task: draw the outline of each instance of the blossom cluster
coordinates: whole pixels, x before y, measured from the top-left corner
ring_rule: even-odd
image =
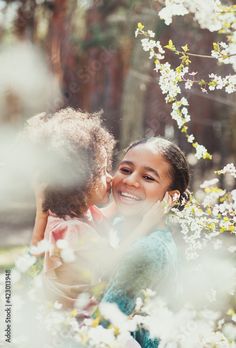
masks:
[[[217,31],[221,31],[225,33],[229,33],[235,29],[235,6],[227,6],[222,4],[222,1],[218,0],[207,0],[209,1],[201,0],[165,0],[163,8],[159,12],[159,17],[165,21],[166,25],[171,25],[173,16],[184,16],[188,14],[192,14],[202,29],[207,29],[212,32]]]
[[[167,103],[171,104],[172,108],[171,116],[176,122],[178,127],[186,136],[188,142],[191,143],[195,150],[195,154],[197,158],[211,159],[211,155],[207,151],[205,147],[197,142],[194,135],[188,133],[188,127],[185,125],[192,120],[191,119],[188,108],[188,100],[184,97],[180,98],[181,92],[181,88],[180,83],[185,81],[186,87],[190,89],[193,83],[190,79],[186,78],[186,75],[192,76],[195,74],[189,72],[188,64],[191,63],[187,54],[188,50],[187,45],[182,47],[183,53],[181,56],[181,64],[175,70],[168,62],[162,63],[161,62],[165,57],[165,51],[160,42],[154,40],[155,34],[149,30],[144,32],[144,25],[140,22],[134,36],[142,35],[146,36],[140,41],[145,52],[149,52],[149,58],[154,60],[155,67],[154,70],[159,74],[159,78],[158,82]],[[169,44],[164,47],[174,52],[177,50],[170,39]]]
[[[231,175],[235,178],[236,178],[236,169],[234,164],[232,163],[230,163],[226,165],[223,169],[216,172],[218,174],[227,174],[227,173]]]
[[[171,210],[175,213],[171,218],[173,222],[177,222],[180,226],[180,231],[186,244],[185,251],[187,260],[191,260],[199,257],[199,253],[212,241],[215,249],[222,247],[222,244],[218,238],[222,233],[227,232],[232,235],[236,235],[236,189],[229,192],[218,187],[217,185],[219,181],[217,177],[211,180],[206,181],[200,186],[203,191],[201,195],[203,197],[200,201],[193,197],[182,212],[176,209]],[[235,174],[235,168],[233,164],[228,164],[221,170],[217,172],[219,174],[229,172],[234,176]],[[232,252],[236,251],[229,246],[228,252]]]
[[[129,316],[124,315],[115,304],[105,303],[99,305],[94,315],[83,320],[78,320],[78,312],[77,308],[65,309],[57,300],[55,303],[42,301],[40,294],[42,290],[42,283],[37,275],[29,286],[34,289],[27,292],[22,300],[15,294],[15,309],[14,316],[16,320],[15,325],[14,340],[10,346],[14,348],[49,347],[54,348],[59,347],[86,348],[141,348],[130,334],[141,328],[149,330],[151,337],[158,337],[160,348],[172,347],[190,348],[194,347],[205,348],[236,348],[236,327],[232,309],[224,316],[220,311],[203,308],[197,309],[188,304],[183,305],[181,309],[172,309],[163,298],[157,297],[155,292],[149,289],[144,289],[142,296],[136,299],[136,306],[134,312]],[[29,319],[26,311],[22,311],[26,304],[31,306],[31,316],[34,312],[34,320],[30,327],[35,332],[40,332],[39,342],[35,342],[35,338],[29,334],[28,325],[20,325],[20,323],[27,323]]]
[[[226,92],[230,94],[230,93],[234,93],[236,90],[236,75],[229,75],[225,77],[222,77],[212,73],[209,76],[211,80],[209,83],[209,90],[214,91],[212,90],[219,89],[224,89],[225,91]]]
[[[212,57],[218,59],[219,63],[232,64],[234,70],[236,70],[236,31],[235,33],[236,25],[236,6],[232,4],[227,6],[219,0],[208,0],[207,2],[203,0],[198,1],[182,0],[166,0],[163,8],[159,12],[160,18],[164,19],[167,25],[171,25],[173,16],[183,16],[191,13],[202,29],[207,29],[212,32],[216,31],[220,34],[225,34],[227,43],[225,42],[213,43]]]
[[[231,342],[236,338],[236,329],[234,324],[228,323],[221,317],[222,314],[218,311],[203,309],[196,310],[192,306],[186,305],[179,310],[172,311],[164,299],[155,297],[150,300],[145,300],[140,310],[144,313],[148,313],[148,315],[143,318],[143,323],[150,331],[152,335],[160,338],[160,343],[159,347],[179,347],[183,348],[196,347],[218,347],[224,348],[235,347],[235,343]]]

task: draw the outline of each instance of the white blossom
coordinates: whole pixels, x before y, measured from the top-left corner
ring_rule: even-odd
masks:
[[[121,312],[117,305],[114,303],[100,303],[99,308],[102,315],[107,319],[115,326],[121,329],[122,330],[124,329],[127,323],[127,316]]]
[[[140,32],[140,31],[138,27],[135,31],[135,37],[137,38]]]
[[[80,310],[85,308],[89,303],[91,298],[91,295],[88,293],[84,292],[80,294],[76,300],[75,304],[75,308],[80,309]]]
[[[41,240],[41,242],[40,240],[36,246],[31,246],[30,248],[30,252],[34,255],[39,255],[50,250],[51,246],[50,242],[46,240]]]
[[[230,340],[236,340],[236,326],[230,323],[226,323],[223,327],[222,332],[223,330],[224,335]]]
[[[187,14],[189,12],[183,4],[183,1],[178,1],[178,0],[176,1],[166,1],[166,7],[164,7],[160,12],[159,10],[159,15],[161,19],[164,19],[166,25],[168,25],[172,23],[172,17],[177,15],[179,16],[183,16]]]
[[[236,177],[236,169],[234,164],[232,163],[230,163],[225,166],[224,167],[222,170],[218,171],[219,174],[224,174],[228,173],[234,177],[235,179]]]
[[[141,43],[144,51],[147,52],[150,50],[155,48],[156,46],[156,42],[153,40],[148,39],[150,38],[143,38],[145,39],[141,39]]]
[[[236,201],[236,189],[234,190],[232,190],[231,193],[232,198],[235,203]]]
[[[148,29],[147,33],[149,37],[154,38],[155,37],[155,33],[153,31],[149,30]]]
[[[187,137],[187,141],[190,143],[194,143],[192,142],[196,139],[195,138],[192,134]]]
[[[194,82],[191,80],[187,80],[185,83],[185,89],[191,89],[193,85]]]
[[[225,195],[226,191],[224,190],[216,190],[218,191],[213,191],[207,194],[204,199],[202,203],[203,205],[203,207],[205,207],[213,205],[217,202],[219,198]],[[219,205],[219,211],[221,211],[221,207]]]
[[[28,255],[30,254],[25,254],[17,259],[15,264],[17,269],[21,272],[24,273],[36,262],[36,257],[34,256]]]
[[[57,248],[61,249],[64,250],[62,249],[67,249],[69,246],[68,241],[64,239],[60,239],[58,240],[57,240],[56,244]]]
[[[91,327],[89,331],[88,330],[89,337],[89,341],[92,347],[106,347],[106,344],[108,347],[112,347],[115,346],[115,338],[113,329],[106,329],[100,325],[92,329]]]
[[[183,16],[189,13],[193,14],[195,19],[199,24],[202,28],[207,29],[211,31],[217,31],[221,29],[225,21],[225,17],[218,15],[219,9],[219,5],[221,5],[220,1],[216,0],[208,0],[207,2],[204,0],[165,0],[165,7],[163,7],[159,13],[160,18],[165,20],[166,25],[172,24],[172,16]]]
[[[136,311],[140,311],[143,305],[143,301],[139,296],[136,300],[136,306],[135,307]]]
[[[76,257],[73,249],[69,248],[63,248],[61,252],[61,256],[62,260],[66,263],[70,263],[75,261],[76,259]]]
[[[207,151],[207,149],[202,145],[197,144],[196,148],[196,152],[195,156],[199,159],[205,156],[203,155],[206,155]]]
[[[188,100],[184,97],[182,97],[180,101],[181,105],[188,106],[189,105]]]
[[[62,307],[63,305],[57,301],[54,303],[54,308],[58,310],[62,309]]]
[[[205,180],[200,186],[201,188],[205,188],[215,185],[219,182],[219,179],[218,178],[214,178],[210,180]]]

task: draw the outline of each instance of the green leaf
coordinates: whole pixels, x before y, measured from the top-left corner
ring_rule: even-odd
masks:
[[[187,126],[183,126],[181,130],[182,133],[187,133],[188,127]]]
[[[207,152],[203,155],[203,159],[207,159],[212,160],[212,155]]]
[[[220,52],[220,48],[219,43],[213,42],[213,50],[217,52]]]
[[[144,29],[144,25],[140,22],[137,24],[137,28],[140,30],[143,30]]]
[[[189,51],[188,45],[187,44],[181,47],[185,53]]]
[[[176,51],[176,49],[175,45],[174,45],[172,40],[169,40],[168,43],[168,45],[164,46],[166,48],[172,51]]]
[[[199,84],[201,87],[206,85],[206,81],[202,79],[199,81]]]

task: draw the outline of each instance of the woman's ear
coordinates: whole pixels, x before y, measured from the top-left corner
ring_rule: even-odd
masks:
[[[171,206],[177,205],[175,204],[179,201],[180,195],[180,191],[178,190],[171,190],[173,191],[168,191],[168,193],[171,199]]]

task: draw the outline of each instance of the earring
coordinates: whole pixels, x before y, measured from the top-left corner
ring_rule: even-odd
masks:
[[[174,193],[173,197],[172,198],[173,202],[175,202],[179,200],[180,196],[178,193]]]

